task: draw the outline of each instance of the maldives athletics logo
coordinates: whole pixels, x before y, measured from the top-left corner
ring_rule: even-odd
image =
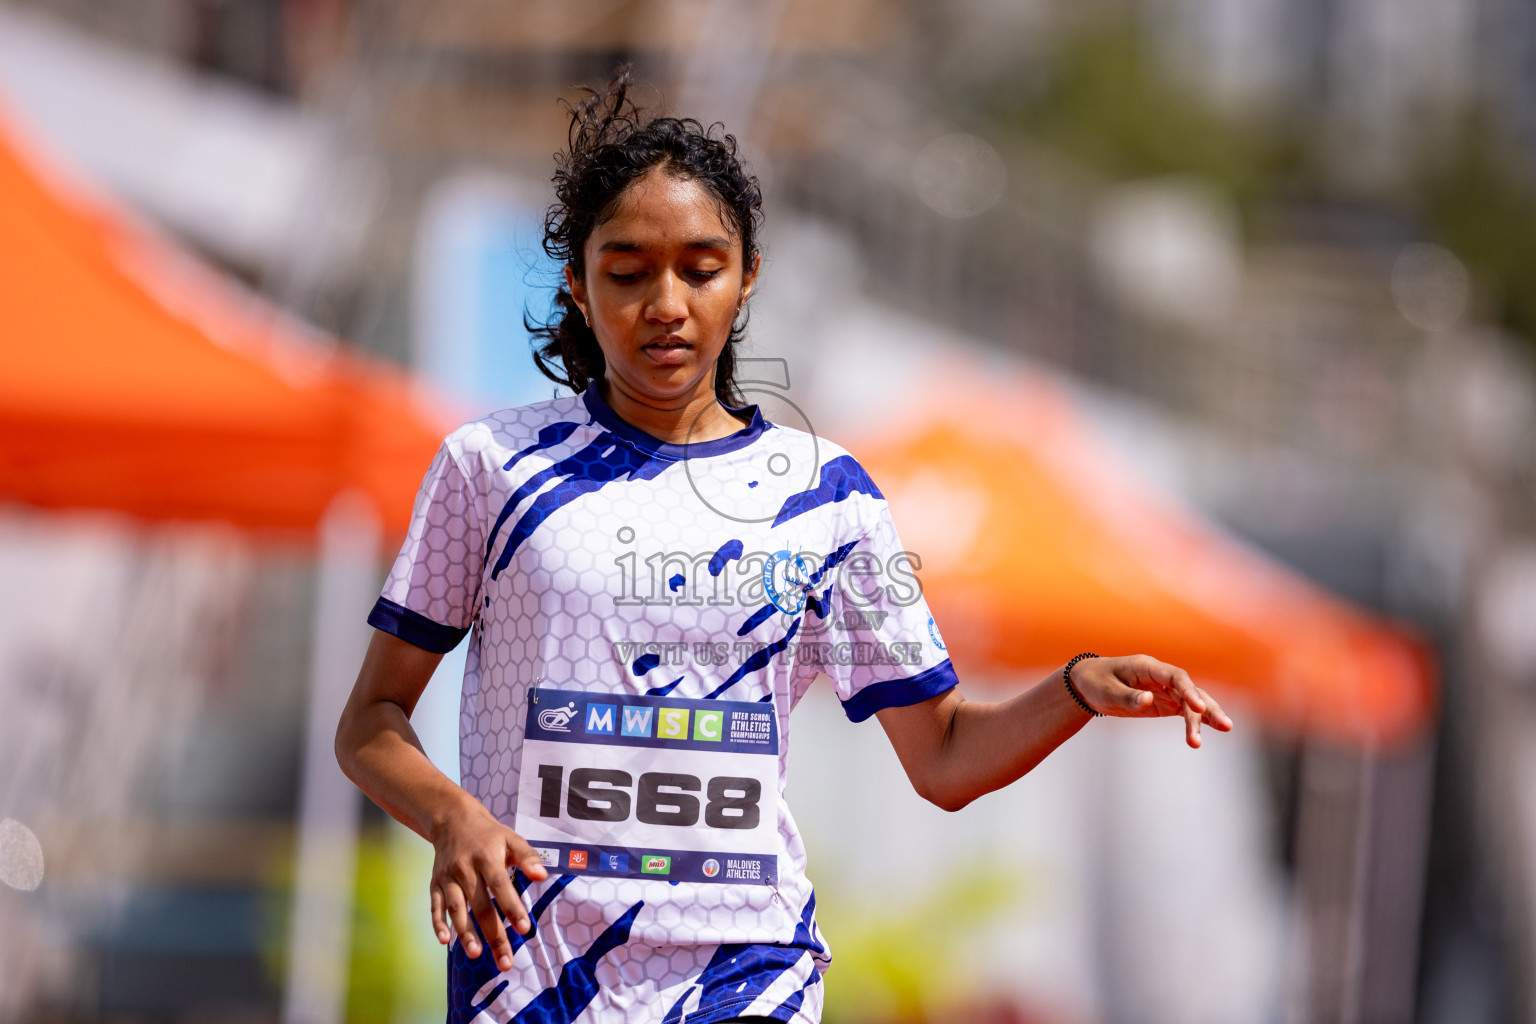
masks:
[[[709,878],[714,878],[720,873],[720,865],[719,861],[713,858],[709,858],[704,861],[702,867],[703,874]]]

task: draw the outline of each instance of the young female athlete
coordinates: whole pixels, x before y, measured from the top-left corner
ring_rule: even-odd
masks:
[[[825,673],[853,722],[878,717],[917,793],[951,811],[1018,779],[1095,716],[1184,716],[1188,745],[1198,748],[1202,723],[1229,731],[1231,720],[1182,670],[1147,657],[1081,657],[1013,700],[965,701],[921,592],[896,570],[902,552],[882,493],[851,455],[826,440],[765,421],[756,407],[739,407],[733,376],[740,319],[758,277],[759,188],[738,161],[734,139],[685,120],[643,117],[626,98],[626,75],[574,110],[569,151],[559,160],[545,246],[566,268],[557,321],[540,331],[539,366],[574,395],[483,417],[450,434],[426,473],[408,537],[369,620],[377,629],[338,729],[336,751],[346,773],[384,809],[435,845],[430,917],[449,954],[449,1020],[626,1022],[819,1021],[828,948],[818,929],[802,843],[782,796],[790,712],[813,681]],[[461,712],[462,789],[432,767],[408,720],[441,655],[470,633]]]

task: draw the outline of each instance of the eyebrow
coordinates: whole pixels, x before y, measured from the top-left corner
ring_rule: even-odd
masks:
[[[684,246],[684,250],[729,250],[731,242],[722,236],[713,236],[689,241]],[[645,251],[645,247],[637,242],[618,240],[602,243],[598,253],[636,253]]]

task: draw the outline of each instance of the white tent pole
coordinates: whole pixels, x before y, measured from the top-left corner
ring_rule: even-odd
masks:
[[[345,493],[334,500],[321,522],[309,707],[300,796],[284,1019],[287,1024],[338,1024],[344,1019],[356,874],[356,853],[362,806],[360,794],[338,767],[332,746],[337,723],[368,642],[367,611],[377,595],[381,525],[374,504],[358,493]]]

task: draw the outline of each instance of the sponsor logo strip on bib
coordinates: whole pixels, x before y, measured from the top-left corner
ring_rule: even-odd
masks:
[[[778,737],[775,711],[761,703],[679,699],[536,688],[530,693],[515,828],[538,851],[551,872],[728,884],[775,884],[778,837]]]
[[[764,703],[676,699],[536,688],[530,701],[526,736],[529,740],[691,750],[713,753],[778,754],[777,720],[772,706]]]
[[[636,848],[603,847],[543,841],[533,846],[550,872],[629,878],[656,878],[672,881],[773,884],[775,857],[759,855],[737,855],[681,850],[648,850]]]

